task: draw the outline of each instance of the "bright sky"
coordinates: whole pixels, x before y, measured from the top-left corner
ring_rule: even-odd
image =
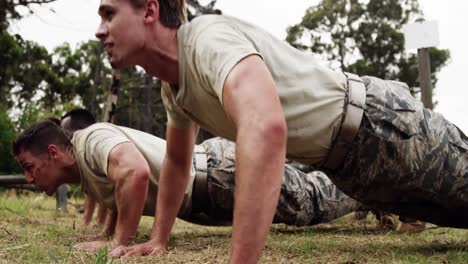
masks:
[[[419,0],[424,13],[426,20],[437,20],[439,24],[440,44],[439,48],[449,49],[451,53],[451,61],[439,74],[439,80],[435,92],[435,99],[439,102],[436,111],[441,113],[468,134],[468,85],[464,77],[468,76],[468,36],[464,27],[468,25],[468,1],[464,0],[439,1],[429,0]],[[36,15],[31,15],[14,24],[11,28],[12,33],[19,33],[26,39],[35,41],[51,50],[64,42],[69,42],[73,48],[79,42],[94,38],[94,33],[99,21],[97,14],[98,0],[59,0],[44,7],[35,7]],[[308,7],[318,2],[318,0],[296,0],[286,3],[282,1],[260,0],[218,0],[216,7],[221,9],[224,13],[244,19],[258,25],[274,34],[284,40],[286,27],[298,23]]]

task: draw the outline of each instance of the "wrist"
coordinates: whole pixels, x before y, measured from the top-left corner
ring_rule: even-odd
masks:
[[[149,241],[150,243],[156,245],[160,245],[162,247],[167,248],[168,243],[168,239],[161,238],[160,236],[156,235],[152,235]]]
[[[112,235],[111,230],[111,228],[105,227],[101,230],[100,234],[101,234],[106,237],[110,236]]]
[[[111,241],[113,244],[120,245],[125,245],[129,242],[130,238],[124,238],[119,236],[114,235]]]
[[[119,246],[124,246],[128,243],[125,243],[116,239],[112,239],[108,244],[109,244],[109,248],[115,248]]]

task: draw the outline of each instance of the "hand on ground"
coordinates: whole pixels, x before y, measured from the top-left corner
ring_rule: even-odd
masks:
[[[110,236],[111,235],[107,232],[102,231],[96,234],[91,234],[83,235],[82,237],[87,240],[102,240]]]
[[[117,247],[113,250],[111,252],[109,255],[112,257],[125,257],[139,255],[143,256],[148,255],[159,255],[163,254],[167,252],[166,245],[157,242],[150,241],[143,243],[128,247],[122,246]]]
[[[116,248],[117,245],[116,245],[111,241],[100,240],[98,241],[85,242],[79,243],[74,245],[73,248],[77,250],[88,251],[94,251],[98,250],[107,246],[109,250],[109,252],[115,248]]]

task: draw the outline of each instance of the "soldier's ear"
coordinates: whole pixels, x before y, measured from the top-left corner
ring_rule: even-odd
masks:
[[[49,144],[48,147],[48,151],[49,155],[52,159],[56,159],[59,155],[59,151],[58,147],[54,144]]]
[[[145,20],[144,18],[145,23],[151,23],[156,21],[159,20],[159,1],[157,0],[149,0],[146,2],[145,11]]]

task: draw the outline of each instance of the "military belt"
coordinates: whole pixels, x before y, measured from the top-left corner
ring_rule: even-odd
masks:
[[[201,146],[195,146],[194,157],[194,165],[196,173],[195,176],[192,193],[192,213],[196,213],[200,212],[209,207],[209,199],[207,187],[207,159],[206,150]]]
[[[332,171],[336,170],[343,162],[349,150],[351,145],[359,130],[363,115],[366,96],[366,88],[364,83],[360,77],[354,74],[349,73],[345,73],[347,80],[347,92],[342,120],[339,130],[331,146],[331,149],[322,167]]]

